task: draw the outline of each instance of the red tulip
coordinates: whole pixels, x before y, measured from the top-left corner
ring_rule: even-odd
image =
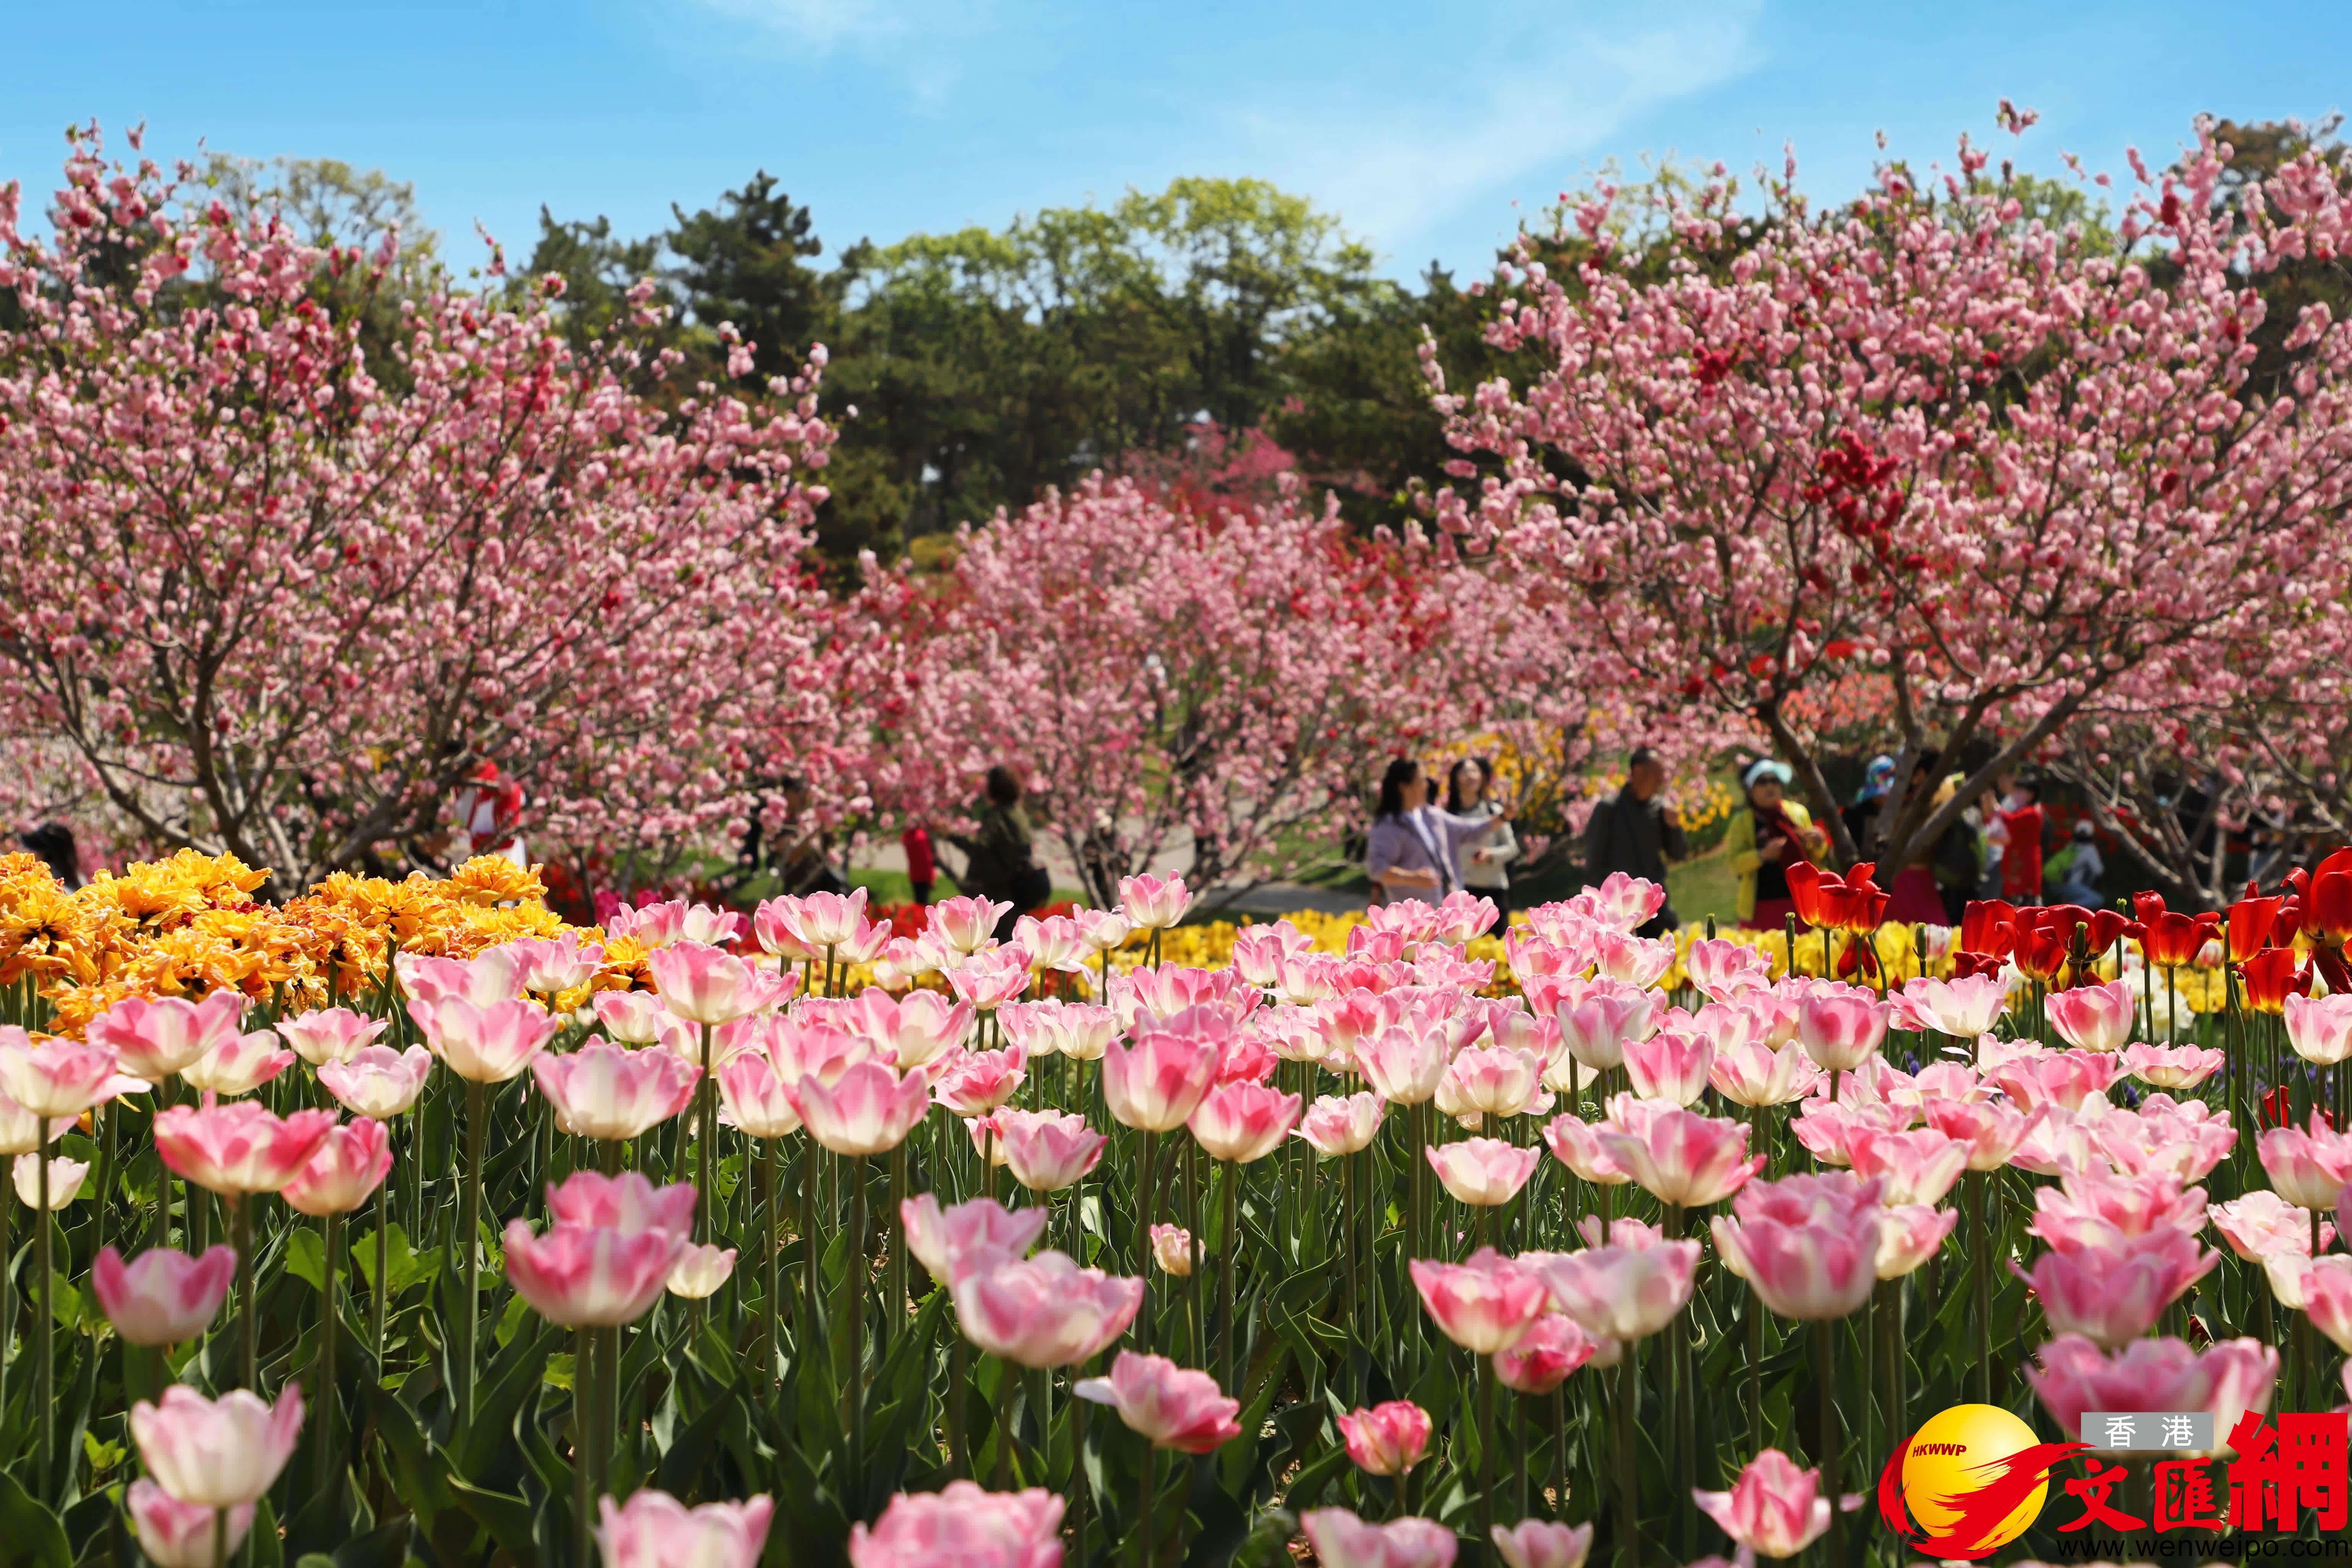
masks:
[[[1965,905],[1958,946],[1969,953],[2004,958],[2011,955],[2015,938],[2014,923],[2018,913],[2014,906],[2001,900],[1971,901]]]
[[[2273,932],[2284,900],[2278,896],[2255,896],[2250,883],[2247,895],[2229,907],[2226,923],[2230,959],[2243,964],[2271,943]]]
[[[2298,963],[2298,955],[2290,947],[2269,947],[2257,952],[2243,961],[2240,968],[2244,1005],[2252,1010],[2275,1015],[2283,1014],[2287,998],[2310,996],[2315,980],[2309,965]]]
[[[2340,850],[2325,858],[2297,886],[2302,906],[2302,928],[2316,945],[2337,949],[2352,939],[2352,850]],[[2290,875],[2290,882],[2302,876],[2299,871]]]

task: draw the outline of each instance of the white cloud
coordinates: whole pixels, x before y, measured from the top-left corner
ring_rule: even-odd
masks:
[[[1714,4],[1664,7],[1643,5],[1614,17],[1577,17],[1515,37],[1489,36],[1483,47],[1430,58],[1416,75],[1417,91],[1373,96],[1351,89],[1282,111],[1237,108],[1228,117],[1254,148],[1262,169],[1287,188],[1302,190],[1399,259],[1466,208],[1505,214],[1508,198],[1524,198],[1530,216],[1559,194],[1557,186],[1521,190],[1531,179],[1566,174],[1575,161],[1611,142],[1644,111],[1735,78],[1754,65],[1760,0],[1719,0]]]

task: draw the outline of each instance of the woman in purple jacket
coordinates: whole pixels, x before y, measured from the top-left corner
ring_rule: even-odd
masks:
[[[1373,886],[1371,903],[1378,904],[1417,899],[1435,904],[1459,887],[1460,850],[1492,836],[1502,818],[1454,816],[1429,803],[1428,781],[1417,761],[1401,757],[1391,761],[1382,779],[1378,808],[1369,831],[1367,869]]]

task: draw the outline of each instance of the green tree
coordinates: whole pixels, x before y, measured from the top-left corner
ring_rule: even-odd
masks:
[[[742,189],[723,193],[720,205],[691,214],[673,204],[677,225],[665,239],[677,262],[670,272],[696,324],[710,333],[730,321],[742,339],[755,345],[754,367],[762,375],[785,374],[796,367],[828,320],[831,296],[826,277],[805,264],[824,248],[813,230],[812,214],[777,188],[776,178],[761,170]]]

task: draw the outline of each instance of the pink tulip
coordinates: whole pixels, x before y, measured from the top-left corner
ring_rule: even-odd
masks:
[[[683,900],[647,903],[634,909],[625,904],[602,922],[610,936],[629,938],[648,948],[664,948],[680,942],[711,945],[726,942],[740,935],[743,922],[740,914],[698,903],[690,904]]]
[[[535,1235],[526,1220],[510,1221],[503,1236],[506,1276],[519,1295],[545,1320],[567,1327],[615,1327],[637,1321],[659,1300],[672,1269],[688,1243],[683,1232],[660,1228],[629,1231],[608,1227],[558,1223],[543,1235]]]
[[[1531,1518],[1511,1527],[1494,1526],[1490,1534],[1506,1568],[1582,1568],[1588,1558],[1595,1529],[1591,1523],[1573,1526]]]
[[[2112,1354],[2081,1335],[2063,1333],[2036,1352],[2040,1368],[2027,1368],[2024,1375],[2063,1434],[2075,1435],[2084,1412],[2144,1409],[2213,1413],[2217,1437],[2223,1441],[2243,1413],[2266,1411],[2278,1376],[2278,1351],[2249,1337],[2213,1344],[2200,1354],[2177,1338],[2137,1339]]]
[[[366,1018],[347,1009],[339,1007],[315,1010],[278,1021],[276,1030],[302,1060],[314,1067],[352,1061],[361,1050],[373,1045],[391,1020]]]
[[[806,1076],[786,1086],[786,1092],[812,1137],[828,1151],[844,1155],[871,1155],[897,1147],[929,1112],[929,1101],[927,1078],[920,1070],[901,1078],[887,1067],[866,1061],[849,1068],[831,1086],[816,1076]]]
[[[692,1023],[714,1026],[783,1005],[791,998],[792,984],[720,949],[696,942],[684,941],[656,950],[646,960],[666,1009]]]
[[[1003,915],[1012,911],[1013,904],[969,895],[940,901],[929,908],[927,929],[957,953],[968,956],[981,952],[992,943],[995,926]]]
[[[692,1228],[696,1205],[694,1185],[683,1182],[658,1186],[640,1173],[629,1172],[609,1177],[592,1170],[580,1170],[547,1190],[548,1214],[556,1226],[586,1228],[612,1228],[632,1235],[646,1231],[660,1231],[684,1238]]]
[[[228,1511],[226,1536],[216,1540],[219,1511],[198,1504],[179,1502],[152,1480],[142,1478],[131,1483],[125,1500],[142,1554],[154,1568],[216,1568],[224,1547],[233,1558],[249,1532],[255,1513],[254,1503],[242,1503]]]
[[[1654,1033],[1657,1001],[1654,994],[1633,987],[1596,981],[1578,994],[1559,1000],[1553,1009],[1563,1043],[1576,1061],[1597,1071],[1607,1071],[1623,1064],[1627,1044]]]
[[[1958,1211],[1937,1209],[1927,1204],[1906,1204],[1883,1208],[1880,1214],[1880,1239],[1874,1269],[1878,1280],[1900,1279],[1915,1271],[1937,1252],[1959,1220]]]
[[[1769,984],[1770,957],[1758,948],[1726,938],[1694,940],[1684,958],[1691,986],[1719,1003]]]
[[[1644,939],[1625,932],[1596,931],[1591,936],[1591,950],[1598,977],[1639,988],[1647,988],[1661,978],[1675,961],[1677,952],[1671,942]]]
[[[1989,1031],[1995,1021],[2008,1010],[2006,985],[1997,977],[1979,975],[1947,981],[1922,977],[1912,980],[1904,988],[1906,998],[1938,1031],[1956,1040],[1972,1040]]]
[[[1097,1167],[1108,1141],[1107,1135],[1091,1131],[1082,1114],[1027,1111],[1006,1107],[994,1113],[998,1143],[1014,1179],[1030,1191],[1049,1192],[1065,1189]]]
[[[683,1248],[664,1281],[667,1292],[686,1300],[702,1300],[713,1294],[730,1278],[738,1254],[737,1249],[689,1243]]]
[[[231,988],[213,992],[198,1003],[176,997],[124,998],[90,1021],[84,1032],[90,1045],[113,1048],[121,1071],[159,1083],[236,1034],[245,1008],[245,997]]]
[[[2290,994],[2284,999],[2284,1023],[2291,1047],[2304,1059],[2320,1066],[2333,1065],[2352,1057],[2352,994],[2311,998]]]
[[[1098,1060],[1119,1030],[1115,1012],[1108,1008],[1048,1000],[1029,1004],[1007,1003],[999,1006],[994,1016],[1006,1037],[1034,1057],[1059,1054],[1076,1060]],[[908,1000],[933,993],[910,992]]]
[[[331,1127],[310,1157],[285,1186],[281,1192],[289,1207],[311,1216],[347,1213],[360,1207],[383,1183],[394,1162],[388,1133],[381,1121],[364,1119]]]
[[[948,982],[959,999],[983,1014],[1023,995],[1030,987],[1029,971],[1018,949],[1002,948],[972,956],[945,973]]]
[[[1368,1523],[1346,1508],[1308,1509],[1300,1515],[1300,1527],[1322,1568],[1450,1568],[1456,1559],[1457,1539],[1450,1529],[1433,1521],[1416,1517],[1399,1518],[1381,1524]]]
[[[1183,1278],[1192,1275],[1193,1241],[1190,1232],[1181,1227],[1169,1223],[1156,1223],[1150,1227],[1149,1237],[1156,1265],[1164,1272],[1173,1277]]]
[[[1024,915],[1017,920],[1012,946],[1019,954],[1025,967],[1034,972],[1084,972],[1087,963],[1087,948],[1076,922],[1066,915],[1053,915],[1042,920]]]
[[[394,956],[394,969],[403,989],[413,1003],[433,1004],[455,997],[484,1009],[521,997],[520,978],[512,952],[493,947],[468,960],[401,953]]]
[[[1922,1106],[1928,1126],[1964,1145],[1969,1170],[1988,1171],[2003,1167],[2026,1134],[2026,1114],[2006,1105],[1988,1103],[1979,1103],[1939,1098],[1927,1100]]]
[[[150,1249],[127,1264],[111,1245],[101,1249],[92,1264],[91,1281],[98,1302],[118,1334],[127,1343],[149,1346],[171,1345],[198,1337],[209,1326],[226,1298],[236,1271],[236,1254],[231,1248],[219,1244],[197,1258],[166,1249]]]
[[[2170,1173],[2184,1182],[2201,1182],[2234,1146],[2238,1134],[2226,1109],[2220,1113],[2201,1101],[2175,1102],[2170,1095],[2160,1091],[2146,1095],[2135,1113],[2115,1113],[2112,1108],[2094,1118],[2084,1117],[2086,1133],[2100,1155],[2120,1173],[2134,1174]]]
[[[1515,1260],[1499,1256],[1492,1248],[1482,1248],[1461,1266],[1420,1258],[1410,1261],[1411,1276],[1427,1312],[1449,1339],[1477,1354],[1492,1354],[1513,1345],[1549,1308],[1549,1293],[1542,1280]]]
[[[553,1110],[558,1129],[572,1135],[617,1142],[631,1139],[683,1111],[691,1100],[700,1071],[672,1053],[657,1050],[627,1051],[605,1041],[593,1041],[564,1056],[542,1051],[531,1058],[529,1064],[535,1082]]]
[[[2197,1087],[2223,1068],[2227,1059],[2221,1051],[2188,1045],[2168,1048],[2135,1042],[2121,1052],[2122,1064],[2130,1074],[2157,1088],[2187,1090]]]
[[[2112,1351],[2147,1333],[2164,1308],[2219,1263],[2219,1254],[2201,1250],[2191,1237],[2168,1226],[2135,1238],[2095,1221],[2073,1228],[2063,1243],[2039,1257],[2031,1274],[2011,1261],[2011,1269],[2030,1283],[2053,1333],[2078,1333]]]
[[[2279,1251],[2311,1256],[2312,1241],[2308,1213],[2268,1189],[2257,1189],[2230,1202],[2211,1205],[2209,1213],[2211,1222],[2240,1259],[2254,1262]],[[2323,1223],[2321,1239],[2323,1249],[2337,1234],[2337,1226]]]
[[[1617,1163],[1601,1141],[1600,1128],[1583,1122],[1572,1113],[1562,1113],[1545,1125],[1543,1138],[1557,1158],[1583,1180],[1604,1186],[1624,1185],[1633,1179],[1631,1174]]]
[[[1176,925],[1191,904],[1192,895],[1181,876],[1160,877],[1147,873],[1120,880],[1120,909],[1136,930],[1165,929]]]
[[[505,1082],[522,1072],[530,1059],[553,1039],[557,1021],[529,1000],[512,999],[480,1007],[462,998],[449,997],[436,1001],[414,1000],[408,1007],[429,1048],[462,1079],[481,1083]]]
[[[268,1490],[293,1451],[302,1424],[303,1404],[299,1385],[289,1382],[273,1406],[242,1388],[209,1401],[187,1385],[175,1383],[166,1387],[157,1404],[140,1401],[132,1406],[129,1422],[148,1476],[176,1501],[214,1509],[230,1509],[255,1502]]]
[[[1813,1089],[1820,1070],[1793,1042],[1774,1050],[1760,1040],[1749,1040],[1727,1047],[1717,1047],[1709,1061],[1708,1081],[1727,1101],[1751,1107],[1780,1105],[1801,1099]]]
[[[1595,1136],[1612,1162],[1663,1202],[1688,1207],[1713,1204],[1737,1191],[1764,1166],[1765,1155],[1747,1156],[1748,1129],[1745,1124],[1706,1117],[1686,1110],[1620,1093],[1612,1103],[1610,1118],[1594,1128]]]
[[[1457,1142],[1426,1146],[1423,1152],[1449,1195],[1464,1204],[1492,1207],[1507,1202],[1524,1186],[1542,1155],[1533,1146],[1521,1148],[1499,1139],[1475,1137]]]
[[[2304,1266],[2299,1289],[2303,1310],[2315,1328],[2348,1355],[2352,1355],[2352,1254],[2335,1253],[2311,1260]]]
[[[47,1209],[53,1211],[62,1209],[75,1200],[89,1169],[89,1163],[52,1156],[47,1160]],[[42,1156],[34,1153],[16,1156],[12,1167],[12,1178],[17,1197],[26,1207],[38,1210],[43,1207],[41,1189]]]
[[[1967,1167],[1968,1146],[1931,1129],[1888,1133],[1864,1127],[1855,1129],[1847,1139],[1848,1161],[1857,1176],[1882,1178],[1881,1201],[1890,1205],[1936,1204],[1943,1200]]]
[[[866,911],[867,891],[860,887],[846,894],[816,892],[793,899],[776,901],[785,906],[784,916],[804,947],[819,955],[856,940],[867,928]]]
[[[1312,946],[1312,938],[1286,919],[1268,925],[1244,925],[1234,933],[1232,965],[1250,985],[1265,988],[1276,986],[1283,960],[1304,956]]]
[[[2081,1110],[2084,1101],[2093,1093],[2103,1093],[2123,1071],[2123,1062],[2116,1055],[2074,1051],[2050,1053],[2035,1059],[2012,1062],[1990,1074],[2015,1103],[2029,1113],[2047,1103],[2070,1111]]]
[[[1223,1395],[1213,1377],[1205,1372],[1182,1370],[1168,1358],[1121,1350],[1108,1376],[1080,1380],[1072,1391],[1079,1397],[1117,1407],[1123,1423],[1156,1447],[1196,1454],[1207,1453],[1240,1434],[1237,1400]]]
[[[1540,1103],[1549,1105],[1549,1098],[1542,1095],[1543,1060],[1528,1050],[1498,1048],[1464,1050],[1454,1057],[1441,1083],[1439,1100],[1450,1100],[1472,1114],[1508,1116],[1524,1113]]]
[[[35,1044],[25,1029],[0,1025],[0,1092],[37,1119],[72,1120],[95,1105],[112,1098],[124,1082],[117,1073],[117,1054],[113,1048],[57,1038]]]
[[[1665,1239],[1663,1227],[1651,1225],[1633,1217],[1617,1217],[1609,1221],[1604,1229],[1601,1216],[1587,1213],[1577,1219],[1576,1230],[1589,1247],[1612,1246],[1629,1249],[1640,1249],[1662,1244]]]
[[[1643,1339],[1667,1326],[1690,1301],[1701,1247],[1693,1239],[1636,1249],[1611,1245],[1549,1258],[1537,1267],[1557,1306],[1589,1334],[1620,1342]]]
[[[782,1136],[802,1130],[802,1121],[772,1061],[763,1054],[745,1054],[733,1058],[713,1071],[722,1101],[721,1117],[749,1136],[765,1140]]]
[[[613,1040],[634,1045],[659,1045],[683,1057],[699,1054],[699,1029],[668,1010],[655,993],[641,991],[600,991],[593,993],[593,1005],[601,1024]]]
[[[503,945],[515,965],[518,987],[522,992],[551,997],[586,986],[594,978],[604,962],[605,949],[599,944],[582,945],[576,933],[568,932],[559,937],[545,939],[520,938]]]
[[[1277,1148],[1299,1117],[1299,1095],[1285,1094],[1255,1082],[1237,1082],[1213,1090],[1203,1097],[1186,1123],[1196,1140],[1211,1158],[1240,1164],[1253,1163]]]
[[[1018,1259],[1034,1246],[1046,1228],[1050,1211],[1040,1206],[1008,1211],[990,1198],[976,1198],[942,1209],[934,1196],[926,1194],[901,1202],[900,1216],[909,1250],[939,1283],[951,1286],[964,1275],[999,1257]]]
[[[1836,991],[1816,991],[1806,994],[1798,1005],[1798,1040],[1808,1056],[1825,1071],[1853,1071],[1874,1056],[1883,1043],[1888,1021],[1888,1009],[1867,992],[1848,988]]]
[[[383,1120],[405,1113],[415,1103],[429,1076],[434,1057],[423,1046],[412,1046],[401,1052],[378,1044],[361,1048],[348,1061],[330,1061],[318,1067],[318,1079],[344,1107],[356,1115]]]
[[[647,1487],[633,1492],[625,1505],[616,1506],[611,1496],[601,1498],[595,1535],[604,1568],[756,1568],[761,1560],[773,1510],[772,1500],[763,1493],[742,1502],[710,1502],[690,1509],[665,1492]]]
[[[1623,1064],[1633,1092],[1641,1098],[1687,1107],[1706,1092],[1713,1054],[1712,1043],[1700,1034],[1669,1028],[1645,1040],[1627,1040],[1623,1053]]]
[[[2128,981],[2119,978],[2105,983],[2048,992],[2044,1005],[2050,1024],[2073,1047],[2097,1052],[2119,1051],[2128,1042],[2137,1017],[2139,999]]]
[[[181,1071],[184,1082],[197,1090],[224,1096],[243,1095],[274,1078],[298,1059],[292,1051],[279,1048],[278,1035],[264,1030],[223,1042]]]
[[[2262,1132],[2257,1145],[2259,1158],[2275,1190],[2287,1202],[2305,1210],[2326,1210],[2335,1207],[2346,1185],[2352,1180],[2352,1136],[2331,1130],[2315,1114],[2307,1129],[2282,1126]]]
[[[1595,1342],[1567,1315],[1549,1310],[1536,1319],[1514,1344],[1493,1354],[1495,1376],[1507,1386],[1528,1395],[1547,1395],[1594,1355]]]
[[[1388,1102],[1406,1106],[1433,1100],[1448,1067],[1445,1039],[1442,1031],[1391,1027],[1357,1044],[1355,1061],[1372,1089]]]
[[[1168,1132],[1183,1125],[1212,1086],[1219,1055],[1214,1046],[1169,1032],[1151,1030],[1142,1033],[1130,1049],[1113,1040],[1103,1058],[1103,1091],[1111,1115],[1121,1124],[1143,1131]]]
[[[198,1108],[173,1106],[156,1113],[152,1133],[161,1157],[173,1171],[206,1190],[231,1196],[281,1190],[303,1168],[337,1123],[331,1112],[301,1109],[281,1119],[256,1102],[240,1100]]]
[[[1297,1134],[1327,1158],[1355,1153],[1368,1146],[1378,1134],[1386,1103],[1376,1094],[1365,1091],[1349,1096],[1320,1096],[1307,1111]]]
[[[1424,1458],[1433,1428],[1428,1412],[1408,1400],[1394,1400],[1336,1418],[1349,1459],[1367,1473],[1379,1476],[1395,1476],[1408,1472]]]
[[[932,1092],[935,1102],[962,1118],[984,1116],[1011,1099],[1026,1077],[1025,1058],[1019,1046],[999,1051],[959,1051],[944,1060],[932,1072]]]
[[[2031,1231],[2061,1245],[2069,1227],[2086,1220],[2115,1228],[2126,1237],[2138,1237],[2163,1227],[2194,1235],[2204,1227],[2208,1195],[2200,1188],[2185,1188],[2178,1176],[2165,1173],[2134,1176],[2086,1171],[2064,1175],[2058,1188],[2042,1187],[2036,1191],[2037,1221]]]
[[[1003,1494],[985,1492],[972,1481],[958,1479],[936,1493],[895,1494],[874,1527],[854,1523],[847,1549],[852,1568],[1059,1568],[1062,1548],[1059,1531],[1064,1505],[1062,1498],[1040,1488]]]
[[[1096,1269],[1082,1269],[1065,1254],[1049,1250],[1027,1260],[1000,1259],[992,1267],[969,1274],[952,1286],[952,1296],[963,1333],[982,1350],[1032,1369],[1065,1365],[1092,1358],[1125,1332],[1143,1301],[1144,1281],[1112,1277]]]
[[[1832,1500],[1819,1493],[1820,1469],[1801,1470],[1779,1449],[1766,1449],[1745,1466],[1729,1491],[1713,1492],[1694,1489],[1692,1497],[1727,1535],[1745,1551],[1773,1559],[1793,1557],[1827,1531],[1832,1521]]]
[[[1876,1281],[1876,1264],[1881,1244],[1879,1184],[1842,1172],[1820,1176],[1799,1176],[1751,1186],[1734,1201],[1735,1217],[1711,1221],[1717,1250],[1727,1268],[1746,1280],[1765,1305],[1779,1315],[1804,1321],[1832,1320],[1851,1315],[1867,1302]]]

